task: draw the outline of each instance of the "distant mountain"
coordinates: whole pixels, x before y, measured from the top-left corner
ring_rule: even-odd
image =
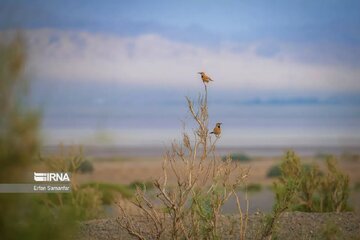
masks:
[[[300,97],[278,98],[270,98],[266,99],[258,98],[249,99],[241,101],[240,103],[244,104],[265,105],[303,105],[326,104],[352,104],[350,105],[356,104],[360,104],[360,97],[354,96],[336,96],[334,97],[323,98],[311,97]]]

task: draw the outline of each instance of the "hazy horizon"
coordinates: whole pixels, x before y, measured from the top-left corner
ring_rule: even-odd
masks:
[[[210,126],[219,121],[224,123],[223,136],[219,142],[221,146],[248,145],[306,145],[360,146],[360,18],[358,1],[274,1],[201,1],[108,1],[100,3],[92,1],[10,1],[2,0],[0,11],[0,41],[6,41],[20,28],[27,43],[28,61],[25,73],[32,82],[32,97],[29,103],[42,111],[43,119],[42,131],[44,144],[55,144],[60,142],[85,144],[162,145],[179,136],[183,120],[192,126],[186,110],[185,95],[195,100],[204,87],[197,72],[205,70],[215,81],[209,85],[209,100]]]
[[[179,137],[184,121],[188,131],[192,131],[193,124],[186,105],[185,96],[196,99],[203,89],[203,84],[199,83],[197,89],[179,88],[175,90],[167,89],[123,88],[119,85],[104,84],[95,86],[74,85],[49,87],[42,85],[37,88],[44,88],[32,100],[32,104],[42,110],[44,142],[51,145],[61,142],[71,144],[119,145],[126,146],[162,146]],[[360,116],[359,97],[355,95],[327,95],[319,96],[308,94],[306,96],[294,93],[283,96],[271,93],[243,93],[239,91],[215,90],[211,84],[209,92],[210,129],[215,122],[223,122],[223,136],[219,142],[219,146],[283,146],[296,145],[345,146],[360,146]]]

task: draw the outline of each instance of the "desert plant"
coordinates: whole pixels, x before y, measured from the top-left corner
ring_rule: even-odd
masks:
[[[224,156],[221,158],[225,161],[228,157],[232,159],[232,161],[247,162],[251,161],[251,157],[248,156],[248,155],[241,153],[233,153],[228,156]]]
[[[313,210],[323,212],[327,212],[334,211],[338,212],[345,211],[350,209],[348,202],[350,192],[349,181],[349,176],[341,172],[338,167],[335,158],[329,158],[326,162],[328,171],[326,175],[320,177],[320,187],[319,191],[320,197],[320,204],[313,207]]]
[[[96,186],[91,185],[87,185],[80,187],[77,181],[78,170],[84,160],[81,146],[79,149],[72,147],[65,147],[61,144],[58,151],[60,152],[53,155],[43,156],[39,155],[39,158],[45,165],[50,172],[66,172],[71,174],[71,193],[51,193],[46,195],[43,199],[44,202],[52,212],[56,212],[60,211],[59,209],[69,208],[69,207],[73,208],[75,218],[81,220],[92,219],[99,216],[102,212],[101,205],[102,207],[102,194]],[[57,196],[55,198],[51,195]]]
[[[268,171],[266,176],[269,178],[278,177],[282,176],[281,175],[281,170],[279,165],[275,165],[271,167]]]
[[[300,178],[301,166],[299,157],[292,151],[288,151],[284,157],[280,166],[281,173],[281,177],[279,178],[279,182],[274,182],[273,188],[275,192],[275,200],[276,200],[271,213],[267,214],[264,219],[264,223],[263,228],[261,232],[260,238],[263,239],[267,238],[271,239],[272,235],[274,231],[277,220],[280,218],[281,214],[290,208],[293,202],[300,184]]]
[[[26,41],[22,34],[10,31],[0,33],[0,166],[0,183],[22,183],[27,182],[26,176],[33,171],[33,167],[35,163],[36,155],[39,149],[39,127],[41,118],[38,112],[30,107],[27,100],[30,81],[25,77],[23,69],[26,64]],[[70,239],[77,225],[73,214],[72,208],[64,209],[56,213],[55,217],[39,200],[39,194],[23,193],[0,193],[0,239],[50,239]]]
[[[135,190],[138,188],[142,188],[148,190],[153,189],[154,187],[153,182],[149,181],[142,182],[140,181],[133,181],[135,182],[131,182],[128,186],[130,189]]]
[[[97,190],[101,193],[102,199],[101,197],[102,203],[103,204],[109,204],[113,203],[115,199],[117,194],[121,195],[124,198],[130,198],[134,195],[133,190],[132,188],[125,185],[109,183],[95,182],[91,182],[80,185],[80,188],[84,188],[88,187],[93,188]]]
[[[195,107],[194,102],[187,98],[187,102],[190,113],[197,126],[193,133],[193,139],[184,131],[181,142],[174,141],[165,154],[162,166],[162,177],[154,181],[154,189],[156,193],[157,200],[160,204],[150,201],[143,188],[138,187],[136,196],[132,203],[137,207],[143,219],[147,220],[149,226],[141,231],[136,218],[127,213],[123,206],[119,205],[122,215],[118,220],[120,226],[139,239],[158,239],[163,238],[180,239],[219,239],[221,235],[220,223],[222,206],[234,194],[236,198],[240,215],[240,238],[244,240],[248,212],[243,212],[240,203],[236,190],[241,185],[247,180],[248,169],[242,169],[229,158],[224,161],[216,155],[216,144],[218,137],[214,139],[209,135],[208,123],[207,89],[205,85],[205,95],[199,97],[197,107]],[[171,185],[170,179],[174,179],[175,184]]]
[[[85,159],[85,160],[81,162],[80,166],[77,168],[77,172],[84,173],[92,173],[94,171],[94,167],[92,161]]]
[[[360,191],[360,182],[356,182],[353,187],[354,190],[356,191]]]
[[[296,189],[296,196],[292,204],[290,209],[294,210],[310,212],[325,212],[334,211],[338,212],[348,210],[349,208],[347,201],[349,196],[349,177],[341,172],[338,168],[335,158],[330,157],[326,161],[327,172],[325,173],[319,170],[319,168],[316,164],[310,165],[302,165],[300,161],[292,162],[288,169],[297,169],[291,171],[282,168],[282,174],[281,183],[285,183],[296,177],[300,181],[298,189]]]
[[[348,210],[349,184],[349,177],[341,172],[338,168],[334,158],[329,158],[326,160],[327,172],[326,174],[320,171],[317,165],[302,165],[300,159],[293,151],[288,151],[285,156],[280,166],[281,174],[279,181],[274,183],[274,189],[276,201],[272,212],[265,217],[265,225],[262,237],[271,236],[275,226],[276,221],[285,210],[294,210],[312,212],[325,212],[334,211],[338,212]]]
[[[268,178],[279,177],[281,176],[282,172],[280,165],[274,165],[268,170],[267,175]],[[304,173],[308,173],[313,170],[313,166],[308,164],[301,164],[301,167],[304,172]],[[318,171],[318,174],[324,174],[320,171]]]
[[[2,42],[2,35],[0,35],[0,161],[1,165],[0,172],[0,182],[15,182],[22,181],[21,176],[22,171],[19,171],[21,167],[26,168],[32,164],[32,159],[38,150],[39,144],[39,136],[38,132],[40,121],[38,112],[29,108],[27,104],[27,94],[28,82],[23,75],[23,69],[26,62],[26,57],[25,40],[19,33],[11,42],[7,43]]]

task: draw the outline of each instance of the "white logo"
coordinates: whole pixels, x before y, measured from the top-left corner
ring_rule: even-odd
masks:
[[[68,173],[38,173],[34,172],[34,181],[39,182],[53,182],[51,181],[58,182],[70,182],[70,179]]]

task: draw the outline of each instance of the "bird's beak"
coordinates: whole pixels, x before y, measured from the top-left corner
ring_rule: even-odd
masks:
[[[222,123],[218,123],[221,125],[222,125]]]
[[[201,72],[198,72],[198,74],[201,74]]]

